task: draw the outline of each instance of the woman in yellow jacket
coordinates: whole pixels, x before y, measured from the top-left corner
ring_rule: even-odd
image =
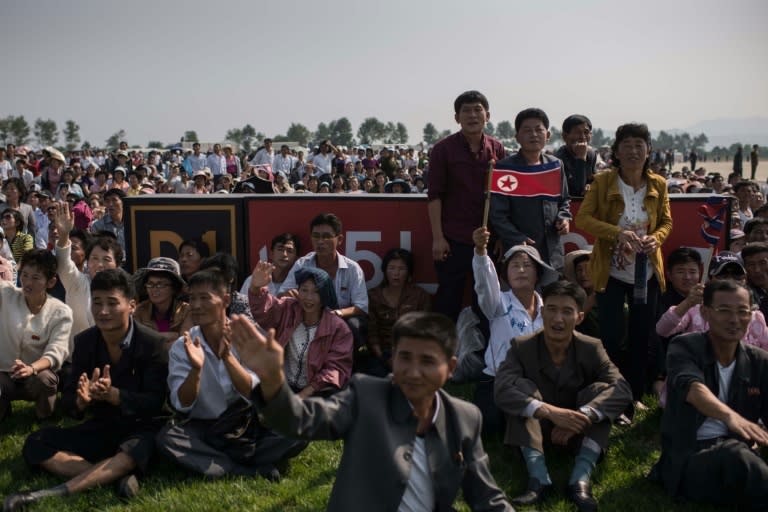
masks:
[[[645,391],[649,364],[648,345],[653,333],[657,300],[665,285],[661,246],[673,229],[666,180],[648,170],[651,147],[651,136],[646,124],[626,124],[618,127],[612,149],[612,169],[596,175],[576,216],[576,226],[593,235],[595,239],[591,260],[592,279],[596,290],[601,338],[608,353],[630,383],[636,401]],[[627,359],[620,358],[620,343],[624,338],[628,341]],[[625,326],[625,303],[629,309],[628,324]]]

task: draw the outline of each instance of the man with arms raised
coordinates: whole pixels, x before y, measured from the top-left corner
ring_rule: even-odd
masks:
[[[342,511],[365,509],[371,511],[409,510],[426,512],[450,510],[461,486],[464,499],[473,511],[513,511],[489,472],[489,462],[480,438],[481,418],[477,408],[453,397],[441,389],[455,367],[456,330],[452,322],[440,314],[416,312],[403,315],[393,327],[393,374],[385,379],[356,374],[348,387],[329,398],[313,397],[301,400],[293,393],[285,380],[282,349],[271,330],[266,338],[241,316],[233,320],[233,340],[245,364],[257,373],[261,380],[260,388],[254,393],[254,400],[262,401],[261,409],[266,423],[284,434],[307,439],[345,439],[344,450],[327,510]]]
[[[755,445],[768,446],[768,432],[758,421],[768,424],[768,353],[758,348],[741,343],[752,315],[752,304],[749,291],[741,284],[730,280],[712,280],[705,286],[701,313],[709,325],[709,331],[678,336],[670,344],[667,357],[667,384],[668,398],[662,421],[662,456],[651,474],[660,479],[669,493],[677,497],[720,505],[740,505],[739,510],[768,511],[768,466],[755,449]]]
[[[4,501],[4,512],[14,511],[48,496],[66,496],[119,480],[118,493],[124,497],[133,497],[138,491],[138,482],[134,473],[144,473],[154,450],[154,435],[163,422],[158,419],[166,399],[167,357],[162,336],[133,321],[132,314],[135,308],[135,290],[131,276],[118,268],[98,272],[91,283],[91,309],[96,325],[76,336],[71,376],[65,384],[62,396],[63,409],[77,420],[89,413],[89,420],[67,428],[52,427],[40,430],[27,437],[22,455],[29,465],[68,479],[65,483],[50,488],[32,492],[22,492],[10,495]]]
[[[597,502],[591,492],[590,476],[601,454],[606,450],[612,421],[631,403],[632,397],[629,385],[609,358],[600,340],[575,332],[575,328],[583,319],[586,294],[577,284],[566,281],[556,281],[543,289],[543,330],[528,336],[513,339],[505,360],[496,372],[495,389],[496,404],[507,416],[506,443],[520,448],[529,474],[527,492],[511,500],[516,506],[538,504],[553,487],[544,457],[544,445],[570,446],[578,451],[568,486],[568,497],[580,511],[597,511]]]

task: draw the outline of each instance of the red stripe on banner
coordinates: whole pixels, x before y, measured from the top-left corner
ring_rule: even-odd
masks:
[[[544,196],[559,197],[561,190],[561,171],[559,167],[551,170],[533,173],[507,170],[494,169],[491,182],[491,192],[511,196],[525,197]]]

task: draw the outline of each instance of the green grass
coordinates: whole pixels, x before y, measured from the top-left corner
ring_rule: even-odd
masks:
[[[254,511],[271,512],[324,510],[334,479],[342,448],[341,442],[313,442],[301,455],[291,461],[290,468],[280,483],[274,484],[259,478],[232,477],[216,481],[205,481],[178,468],[158,456],[142,484],[141,494],[129,503],[116,498],[113,486],[97,489],[72,497],[44,499],[28,510],[57,512],[101,510],[106,511]],[[645,476],[659,455],[658,429],[660,412],[656,404],[649,400],[650,410],[638,413],[634,426],[613,428],[609,452],[593,476],[594,490],[602,512],[661,511],[706,512],[724,509],[677,504],[668,497],[660,486],[647,480]],[[60,483],[60,479],[43,473],[33,472],[23,462],[20,453],[26,434],[38,428],[31,405],[16,402],[13,416],[0,425],[0,497],[22,489],[36,489]],[[496,440],[488,440],[485,445],[491,459],[493,473],[501,487],[510,497],[523,491],[528,479],[524,465],[517,453]],[[567,454],[548,454],[548,465],[559,493],[549,498],[538,510],[562,512],[576,510],[563,496],[562,489],[567,481],[573,460]],[[452,386],[451,391],[460,396],[469,396],[470,386]],[[71,424],[69,419],[57,419],[54,423],[64,425]],[[467,511],[468,507],[462,502],[456,504],[458,510]]]

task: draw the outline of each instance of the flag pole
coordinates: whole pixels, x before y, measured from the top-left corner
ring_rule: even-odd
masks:
[[[714,245],[710,245],[707,249],[704,255],[702,263],[703,265],[702,274],[700,282],[701,284],[705,284],[709,281],[708,272],[709,266],[711,262],[713,255],[715,247]]]
[[[489,166],[487,171],[487,175],[485,191],[485,198],[483,218],[482,227],[487,228],[489,213],[490,204],[491,184],[493,172],[495,165],[496,161],[492,158],[489,162]]]

